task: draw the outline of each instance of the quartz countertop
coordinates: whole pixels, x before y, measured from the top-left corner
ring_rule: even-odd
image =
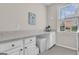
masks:
[[[32,36],[40,35],[43,34],[47,34],[51,32],[39,31],[7,31],[5,32],[0,32],[0,42],[3,41],[7,40],[11,40],[21,38],[27,37],[25,38]]]

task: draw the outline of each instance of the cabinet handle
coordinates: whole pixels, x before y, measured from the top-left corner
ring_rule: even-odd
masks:
[[[12,44],[12,48],[13,47],[16,45]]]
[[[23,49],[20,49],[21,52]]]
[[[30,41],[32,41],[31,39]]]
[[[24,48],[27,49],[27,47]]]

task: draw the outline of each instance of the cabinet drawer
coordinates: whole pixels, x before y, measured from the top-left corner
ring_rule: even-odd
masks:
[[[36,44],[36,37],[33,37],[25,39],[25,44],[33,43]]]
[[[9,55],[19,55],[23,54],[23,51],[20,49],[23,49],[23,47],[17,47],[19,48],[12,49],[8,51],[7,51],[3,53],[7,53]]]
[[[26,45],[25,46],[25,55],[35,55],[39,53],[39,49],[34,45],[30,44]]]
[[[36,47],[37,46],[33,43],[29,43],[31,44],[26,44],[25,47],[28,48],[32,47]]]
[[[6,50],[10,49],[11,47],[11,43],[9,42],[7,43],[1,43],[0,46],[0,53],[5,51]]]
[[[28,55],[35,55],[39,53],[39,51],[37,47],[31,46],[27,48],[27,51]]]
[[[23,45],[23,41],[21,40],[17,40],[19,41],[14,41],[3,43],[0,44],[0,52],[2,52],[12,49],[16,47],[18,47]]]
[[[17,41],[13,41],[12,40],[11,45],[13,48],[16,47],[23,46],[23,40],[19,40]]]

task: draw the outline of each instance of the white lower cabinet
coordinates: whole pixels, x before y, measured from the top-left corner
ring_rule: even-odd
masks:
[[[28,52],[27,47],[25,47],[24,52],[25,55],[28,55]]]
[[[37,46],[36,45],[36,37],[33,37],[25,39],[25,45],[24,49],[25,51],[25,55],[35,55],[39,54],[39,50]],[[29,44],[26,44],[27,43]]]
[[[35,55],[39,54],[39,50],[37,46],[36,45],[36,37],[29,37],[31,38],[27,38],[23,40],[17,40],[3,43],[0,43],[0,53],[6,53],[8,55]]]
[[[36,45],[36,37],[33,37],[25,39],[24,43],[25,41],[25,45],[24,50],[25,52],[24,51],[25,54],[26,55],[35,55],[39,54],[39,49]],[[27,44],[26,45],[26,43],[27,43]]]
[[[23,51],[23,40],[14,40],[16,41],[12,41],[3,43],[0,44],[0,53],[6,53],[8,55],[18,55],[23,54],[22,49]]]
[[[23,40],[17,40],[8,42],[2,43],[0,43],[0,52],[8,51],[9,50],[19,47],[23,47]]]
[[[47,49],[51,48],[55,43],[56,45],[56,32],[50,32],[50,35],[48,36],[47,45]]]

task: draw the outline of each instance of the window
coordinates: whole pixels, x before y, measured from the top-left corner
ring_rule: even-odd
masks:
[[[68,31],[66,30],[71,31],[77,31],[77,19],[79,19],[75,17],[77,10],[77,4],[69,4],[61,8],[60,9],[59,13],[60,17],[59,15],[60,19],[60,31]]]
[[[62,19],[66,18],[70,16],[74,16],[76,13],[77,9],[77,5],[75,4],[69,4],[61,8],[60,9],[60,17],[59,15],[60,19]]]

